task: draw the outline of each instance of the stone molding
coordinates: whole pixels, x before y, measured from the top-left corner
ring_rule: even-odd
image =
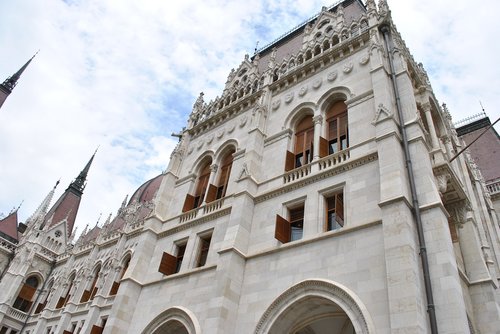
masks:
[[[356,333],[362,334],[375,333],[375,329],[372,321],[367,309],[359,298],[348,288],[336,282],[322,279],[307,279],[296,284],[279,295],[266,310],[260,319],[253,334],[261,334],[268,333],[275,321],[279,319],[280,315],[291,307],[297,302],[311,296],[320,297],[330,301],[338,306],[347,314],[353,325]]]
[[[201,334],[201,328],[197,319],[193,312],[181,306],[175,306],[168,309],[160,314],[149,323],[147,327],[140,333],[145,334],[150,334],[161,333],[157,330],[163,325],[171,321],[180,322],[184,327],[187,331],[188,334]]]

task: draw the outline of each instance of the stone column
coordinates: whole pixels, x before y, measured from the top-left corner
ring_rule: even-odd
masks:
[[[315,115],[312,120],[313,120],[314,126],[314,137],[313,146],[314,144],[313,151],[313,161],[318,160],[320,157],[320,151],[319,153],[320,145],[320,137],[322,133],[322,129],[323,117],[322,115]]]
[[[431,108],[430,103],[427,102],[422,104],[429,129],[431,140],[432,147],[432,151],[439,149],[439,143],[436,131],[432,117],[431,112]]]

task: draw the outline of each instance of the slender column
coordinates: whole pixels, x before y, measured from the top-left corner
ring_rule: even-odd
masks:
[[[314,125],[314,140],[313,145],[314,143],[313,152],[313,159],[314,161],[319,159],[320,157],[319,147],[320,145],[320,137],[322,132],[321,129],[323,121],[323,119],[322,115],[317,115],[312,118]]]

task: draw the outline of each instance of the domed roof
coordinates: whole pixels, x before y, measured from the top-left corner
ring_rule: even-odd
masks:
[[[128,205],[135,203],[146,202],[152,200],[155,196],[161,184],[164,174],[161,174],[147,181],[140,186],[135,192],[130,199]]]

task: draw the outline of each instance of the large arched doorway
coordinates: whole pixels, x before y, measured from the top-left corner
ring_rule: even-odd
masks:
[[[198,322],[194,314],[186,308],[179,306],[175,307],[172,307],[163,312],[150,322],[148,326],[142,331],[142,334],[200,334],[201,330]]]
[[[350,319],[346,313],[341,307],[329,300],[321,297],[312,296],[306,297],[296,302],[284,311],[273,324],[268,333],[312,334],[355,334],[353,325]]]
[[[283,333],[298,334],[365,334],[374,333],[374,327],[366,308],[358,297],[350,290],[344,286],[331,281],[319,279],[310,279],[298,283],[285,291],[274,300],[264,313],[256,327],[255,334],[279,334]]]

